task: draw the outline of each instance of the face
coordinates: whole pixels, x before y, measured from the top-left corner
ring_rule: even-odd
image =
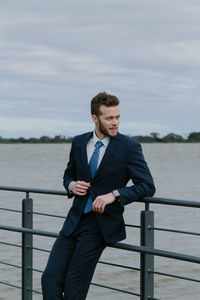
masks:
[[[110,137],[114,137],[117,135],[118,131],[120,117],[120,113],[119,106],[112,106],[108,107],[104,105],[101,105],[100,108],[100,114],[99,116],[93,115],[92,118],[95,123],[95,129],[97,136],[101,139],[102,139],[108,136]]]

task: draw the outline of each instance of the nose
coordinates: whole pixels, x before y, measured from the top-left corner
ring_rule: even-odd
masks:
[[[112,125],[113,125],[117,126],[119,122],[120,121],[116,118],[113,118],[113,120]]]

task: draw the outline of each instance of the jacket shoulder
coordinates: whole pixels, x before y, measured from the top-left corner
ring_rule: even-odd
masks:
[[[92,135],[92,132],[88,132],[81,134],[74,137],[72,141],[72,144],[82,144],[85,140],[89,139]]]
[[[124,145],[129,148],[130,147],[134,147],[136,148],[141,147],[141,144],[137,141],[128,136],[119,133],[118,136],[121,141]]]

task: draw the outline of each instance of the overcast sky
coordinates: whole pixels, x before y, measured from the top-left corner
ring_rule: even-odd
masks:
[[[93,129],[93,125],[90,115],[90,101],[98,92],[103,91],[114,94],[120,98],[121,119],[120,132],[131,135],[146,134],[157,131],[162,136],[170,132],[174,132],[185,136],[192,131],[200,131],[200,5],[200,0],[27,0],[0,0],[0,136],[7,137],[39,137],[43,135],[53,136],[58,135],[72,136]]]

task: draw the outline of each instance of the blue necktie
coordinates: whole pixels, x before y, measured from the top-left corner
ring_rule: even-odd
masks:
[[[97,170],[98,160],[100,151],[100,147],[103,146],[103,143],[99,141],[98,141],[95,146],[95,149],[90,160],[89,165],[91,176],[93,179],[95,175]],[[90,195],[87,201],[85,208],[84,207],[84,212],[85,214],[91,211],[92,209],[92,199],[91,195]]]

